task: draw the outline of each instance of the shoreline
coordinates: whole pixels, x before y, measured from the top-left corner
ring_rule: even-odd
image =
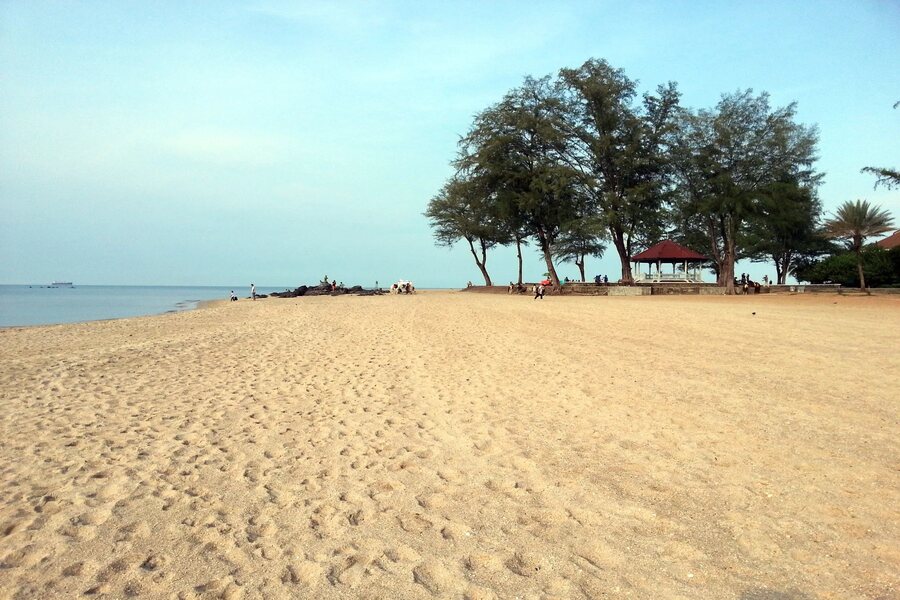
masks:
[[[604,296],[573,294],[548,295],[547,298],[554,301],[587,298],[599,302],[618,301],[624,298],[639,299],[646,301],[659,301],[664,298],[675,301],[680,300],[704,302],[708,301],[737,302],[746,302],[754,300],[771,299],[775,301],[788,301],[803,304],[808,300],[814,304],[827,301],[833,303],[837,300],[866,299],[870,302],[900,307],[900,291],[889,290],[885,293],[860,293],[853,290],[852,293],[817,293],[813,294],[795,293],[752,294],[748,296],[740,295],[729,296],[720,294],[711,295],[677,294],[633,296]],[[233,304],[229,299],[192,300],[193,307],[138,315],[84,320],[68,322],[18,325],[0,325],[0,331],[8,330],[83,325],[93,323],[114,322],[165,316],[215,308]],[[464,292],[477,296],[490,297],[530,298],[530,294],[510,294],[494,290],[472,290],[448,288],[417,289],[417,294],[426,295],[438,293],[454,294]],[[270,298],[260,298],[258,301],[288,301],[292,298]],[[248,298],[239,298],[240,303],[253,302]],[[326,295],[317,297],[333,297]],[[383,296],[390,297],[390,293]]]

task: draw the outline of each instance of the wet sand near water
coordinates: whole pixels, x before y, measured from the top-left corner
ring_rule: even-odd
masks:
[[[191,312],[105,322],[0,330],[0,598],[491,598],[731,598],[742,599],[896,598],[900,593],[900,298],[820,296],[580,298],[429,292],[406,296],[273,299],[221,304]]]

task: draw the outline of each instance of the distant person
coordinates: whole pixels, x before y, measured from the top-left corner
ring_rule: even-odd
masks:
[[[763,279],[763,283],[767,288],[769,284],[769,280],[768,275],[764,275]]]
[[[238,300],[238,299],[234,291],[232,290],[231,289],[230,297],[230,301],[233,302]]]
[[[470,281],[472,280],[468,281],[467,286],[468,288],[473,287],[473,283]]]
[[[534,298],[532,299],[539,299],[537,298],[543,299],[544,293],[544,285],[542,284],[538,284],[534,286],[533,290],[534,294]]]
[[[598,285],[602,283],[602,276],[598,274],[594,277],[595,284],[599,284]]]
[[[251,283],[251,299],[255,301],[257,296],[255,284]]]
[[[604,274],[603,279],[604,284],[608,284],[609,280],[607,275],[605,275]]]
[[[512,294],[514,290],[514,286],[513,282],[510,282],[508,288],[508,294]]]

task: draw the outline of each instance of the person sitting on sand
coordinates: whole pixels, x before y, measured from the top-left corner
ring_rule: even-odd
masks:
[[[231,289],[230,297],[230,301],[234,302],[235,301],[239,300],[238,299],[234,291],[232,290]]]

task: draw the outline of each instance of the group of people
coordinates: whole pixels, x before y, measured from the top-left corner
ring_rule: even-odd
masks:
[[[744,294],[748,294],[752,289],[754,293],[760,293],[761,286],[760,282],[754,282],[747,273],[742,273],[739,283],[736,277],[735,280],[735,285],[740,285]],[[766,274],[763,278],[764,287],[769,287],[770,282],[768,277]]]
[[[608,284],[609,280],[607,275],[596,275],[594,279],[595,283],[598,284]]]
[[[415,288],[412,282],[402,280],[398,282],[391,285],[390,292],[392,294],[410,294],[415,293]]]
[[[256,300],[257,296],[255,284],[251,283],[250,286],[250,296],[252,300]],[[235,290],[231,290],[230,295],[230,302],[234,302],[238,300],[238,298],[234,291]]]
[[[542,282],[532,285],[531,289],[531,293],[534,294],[534,299],[543,299],[546,289],[547,282],[543,281]],[[512,294],[516,293],[520,294],[526,292],[526,288],[524,284],[510,282],[508,288],[508,294]]]

